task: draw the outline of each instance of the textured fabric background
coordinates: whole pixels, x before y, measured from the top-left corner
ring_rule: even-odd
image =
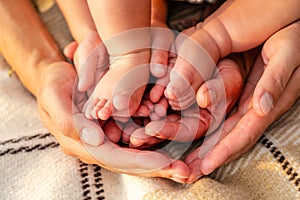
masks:
[[[70,200],[85,199],[130,200],[137,200],[144,199],[148,200],[183,199],[191,200],[198,199],[218,200],[223,199],[260,199],[279,200],[300,199],[300,153],[299,149],[300,141],[300,99],[296,102],[292,109],[283,116],[266,131],[258,143],[246,154],[241,158],[190,185],[181,185],[165,179],[138,177],[113,173],[98,166],[85,164],[72,157],[65,156],[60,149],[58,144],[40,121],[35,100],[23,87],[15,76],[11,78],[7,75],[9,68],[3,59],[0,59],[0,174],[0,199],[26,200],[39,199],[49,199],[53,200],[62,199]],[[59,44],[62,47],[72,40],[64,21],[56,6],[52,8],[45,13],[41,15],[43,19]],[[171,25],[183,28],[196,22],[198,17],[203,16],[204,8],[198,7],[198,10],[186,4],[178,3],[177,5],[182,7],[171,16]],[[183,20],[179,20],[180,16],[185,16]]]
[[[38,11],[42,13],[45,12],[51,8],[54,4],[54,0],[32,0],[32,1],[36,7]]]

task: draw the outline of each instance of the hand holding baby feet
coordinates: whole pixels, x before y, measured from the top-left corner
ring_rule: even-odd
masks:
[[[253,108],[251,107],[253,90],[262,73],[261,63],[260,59],[254,66],[250,75],[246,80],[245,87],[241,96],[237,110],[228,118],[225,121],[216,132],[205,138],[202,145],[188,155],[185,161],[189,166],[192,172],[192,174],[188,181],[189,183],[193,182],[203,175],[207,175],[217,168],[233,159],[237,158],[231,155],[241,155],[247,151],[243,150],[240,151],[236,149],[250,148],[256,141],[259,138],[253,135],[259,135],[262,132],[255,133],[254,129],[258,130],[266,126],[257,126],[260,119],[253,115]],[[231,106],[235,102],[239,94],[229,88],[235,88],[236,82],[226,78],[232,73],[236,75],[238,71],[233,72],[232,70],[237,70],[237,63],[233,65],[234,60],[229,61],[227,58],[219,62],[218,66],[222,72],[216,79],[223,78],[226,93],[226,97],[233,96],[226,103],[226,110],[228,113]],[[255,59],[256,52],[249,57]],[[241,73],[241,78],[246,79]],[[217,91],[218,91],[218,88],[213,88]],[[253,124],[254,120],[256,124]],[[257,129],[253,127],[259,127]],[[241,134],[242,131],[245,134]],[[233,142],[239,140],[239,142]],[[243,84],[241,86],[243,89]]]
[[[210,151],[203,152],[201,149],[211,143],[211,139],[206,141],[203,145],[196,150],[187,157],[186,162],[191,168],[192,174],[188,181],[193,182],[200,176],[209,174],[217,168],[240,157],[252,147],[267,128],[273,122],[290,108],[300,95],[300,79],[299,56],[294,56],[299,54],[299,37],[294,37],[299,34],[299,21],[277,32],[273,36],[268,39],[263,48],[262,53],[257,59],[246,82],[237,110],[225,121],[224,128],[218,138],[214,139],[217,143]],[[263,95],[267,90],[270,94]],[[233,142],[238,139],[239,143]],[[271,109],[273,104],[275,108]]]
[[[145,131],[146,134],[157,137],[161,139],[174,140],[183,142],[190,141],[197,139],[204,135],[208,135],[217,129],[222,123],[226,114],[234,104],[238,98],[243,84],[241,70],[237,66],[237,64],[223,61],[219,66],[220,73],[215,73],[214,78],[204,83],[198,93],[199,96],[205,90],[207,99],[214,99],[212,92],[202,89],[210,87],[219,93],[216,100],[212,101],[203,108],[200,108],[195,104],[182,111],[180,115],[168,115],[166,122],[160,120],[156,121],[152,121],[146,126]],[[240,81],[238,86],[234,82],[228,83],[230,75],[235,75]],[[232,86],[237,87],[238,91],[231,90]],[[217,81],[220,84],[214,85]],[[228,100],[226,98],[228,94]]]
[[[184,124],[192,130],[198,130],[198,135],[208,135],[217,129],[218,129],[221,124],[222,126],[226,113],[230,112],[240,96],[241,90],[242,92],[244,82],[249,71],[251,66],[252,66],[254,57],[257,56],[257,50],[247,52],[244,56],[239,54],[235,55],[230,55],[229,57],[222,60],[218,63],[217,68],[214,73],[213,78],[207,81],[202,84],[197,92],[197,102],[200,107],[199,114],[190,108],[181,112],[183,117],[176,126],[180,124]],[[192,139],[193,135],[185,134],[183,136]],[[192,121],[199,120],[199,125],[202,129],[197,128],[197,123]],[[181,136],[181,131],[177,133]]]

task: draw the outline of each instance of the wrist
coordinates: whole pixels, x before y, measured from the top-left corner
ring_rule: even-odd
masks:
[[[65,88],[65,86],[69,86],[67,87],[70,88],[70,92],[72,91],[73,85],[75,81],[76,75],[77,75],[73,65],[65,61],[54,61],[50,63],[41,63],[39,74],[39,81],[41,82],[36,82],[35,92],[35,96],[38,98],[42,96],[40,95],[45,93],[46,90],[46,94],[50,92],[61,92],[56,89],[59,88]]]
[[[33,51],[29,58],[27,60],[22,66],[18,67],[17,68],[17,65],[15,70],[19,78],[25,87],[35,96],[37,96],[38,91],[45,80],[45,78],[49,72],[50,68],[52,68],[51,64],[53,63],[62,62],[65,60],[59,51],[55,52],[50,53],[52,54],[45,55],[41,52],[35,51]]]

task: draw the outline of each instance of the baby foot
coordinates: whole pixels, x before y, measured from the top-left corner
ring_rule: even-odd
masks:
[[[149,75],[149,63],[150,53],[147,49],[142,51],[134,52],[123,55],[117,58],[111,63],[110,68],[107,72],[98,83],[91,97],[92,99],[89,100],[85,107],[85,113],[86,117],[91,118],[98,118],[102,120],[108,119],[111,115],[125,117],[131,116],[138,108],[148,81]]]
[[[174,110],[182,110],[186,109],[194,103],[195,103],[197,90],[198,90],[202,83],[211,78],[215,69],[215,59],[210,58],[210,54],[206,50],[207,45],[202,46],[202,42],[194,39],[198,32],[196,32],[190,36],[185,35],[185,33],[178,35],[175,43],[175,47],[177,58],[173,67],[170,73],[170,80],[166,88],[164,93],[170,104]]]

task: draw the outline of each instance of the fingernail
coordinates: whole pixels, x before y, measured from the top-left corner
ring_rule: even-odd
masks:
[[[186,181],[189,177],[182,176],[178,174],[173,174],[171,178],[169,178],[179,183],[186,183]]]
[[[203,173],[203,174],[207,175],[211,173],[214,169],[212,167],[211,163],[206,161],[204,160],[206,159],[204,159],[201,164],[201,170]]]
[[[100,145],[100,140],[99,133],[97,131],[90,128],[84,128],[81,132],[81,140],[85,143],[93,146],[97,146]]]
[[[145,134],[151,136],[155,136],[153,137],[157,136],[157,132],[155,128],[154,130],[151,126],[146,126],[145,129]]]
[[[273,106],[273,98],[271,94],[267,92],[266,92],[261,96],[260,101],[260,106],[262,110],[265,115],[269,114],[269,113],[271,110]]]
[[[154,70],[156,74],[163,75],[164,75],[165,71],[165,67],[163,65],[159,64],[155,64],[154,66]]]

